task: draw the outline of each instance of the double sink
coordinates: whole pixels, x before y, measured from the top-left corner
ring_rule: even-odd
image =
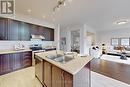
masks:
[[[68,62],[74,59],[74,57],[72,57],[64,55],[56,54],[58,55],[52,55],[46,56],[47,58],[53,60],[57,62],[64,63]]]

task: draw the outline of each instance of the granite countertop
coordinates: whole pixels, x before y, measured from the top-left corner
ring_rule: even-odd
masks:
[[[35,55],[50,63],[60,68],[60,69],[64,69],[62,70],[66,71],[71,74],[74,75],[80,71],[85,65],[93,59],[94,58],[89,57],[91,56],[83,57],[77,56],[72,60],[68,62],[64,63],[57,62],[53,60],[47,58],[46,56],[51,55],[56,55],[56,51],[50,51],[46,52],[36,53]],[[63,52],[62,51],[58,51],[58,54],[63,54]]]
[[[0,50],[0,54],[9,54],[22,52],[33,51],[30,49],[25,49],[23,50]]]

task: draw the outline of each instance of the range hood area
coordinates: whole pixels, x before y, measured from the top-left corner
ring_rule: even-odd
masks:
[[[31,35],[31,39],[40,39],[44,40],[46,38],[42,35]]]

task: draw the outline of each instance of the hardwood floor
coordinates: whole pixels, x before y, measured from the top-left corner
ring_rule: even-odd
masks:
[[[110,78],[100,74],[93,72],[91,72],[91,79],[92,77],[91,82],[91,87],[130,87],[130,85],[127,84],[117,80]]]
[[[100,59],[93,59],[91,63],[91,70],[98,73],[109,77],[120,81],[124,82],[128,84],[130,84],[130,65],[118,63],[104,60]]]

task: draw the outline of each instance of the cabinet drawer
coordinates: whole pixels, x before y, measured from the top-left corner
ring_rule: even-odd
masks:
[[[26,56],[31,56],[32,54],[31,50],[30,52],[23,52],[23,55]]]

